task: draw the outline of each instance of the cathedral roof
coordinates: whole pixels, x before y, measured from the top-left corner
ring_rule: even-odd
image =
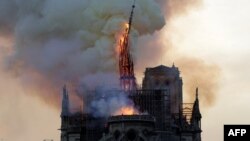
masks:
[[[169,66],[160,65],[158,66],[157,66],[153,68],[147,68],[148,70],[153,71],[159,70],[168,71],[172,69],[173,68],[167,67]]]
[[[146,68],[145,74],[146,73],[153,74],[158,73],[156,74],[160,73],[161,75],[161,73],[166,74],[172,74],[179,75],[179,71],[178,68],[173,65],[172,67],[164,66],[165,65],[161,65],[151,68]]]

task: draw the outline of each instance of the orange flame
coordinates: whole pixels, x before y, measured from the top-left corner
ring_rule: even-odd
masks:
[[[121,51],[121,47],[119,46],[123,44],[125,39],[124,38],[124,34],[125,32],[123,31],[127,31],[129,27],[129,24],[128,23],[124,23],[122,26],[122,32],[120,33],[118,33],[116,40],[117,40],[116,51],[116,52],[118,55]]]
[[[127,107],[123,107],[117,111],[116,111],[114,115],[132,115],[139,114],[138,110],[136,109],[132,106],[125,106]]]
[[[127,23],[125,23],[125,28],[128,29],[129,28],[129,24]]]

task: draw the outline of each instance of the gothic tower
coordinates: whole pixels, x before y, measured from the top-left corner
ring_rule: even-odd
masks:
[[[193,137],[193,141],[201,141],[201,118],[202,118],[199,107],[198,91],[198,88],[196,88],[196,97],[193,107],[191,122],[191,126],[193,127],[194,132]]]

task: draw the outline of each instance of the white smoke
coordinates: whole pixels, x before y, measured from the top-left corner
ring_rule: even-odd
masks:
[[[128,22],[133,0],[45,0],[27,0],[23,1],[11,0],[0,0],[0,35],[9,34],[13,37],[14,41],[13,52],[6,60],[7,68],[11,70],[21,78],[26,85],[34,87],[35,89],[42,86],[45,89],[50,89],[57,90],[65,83],[69,83],[73,90],[71,93],[80,94],[87,99],[88,95],[86,92],[89,83],[97,79],[89,76],[98,76],[99,80],[103,76],[106,80],[101,84],[114,80],[106,77],[112,74],[117,74],[118,69],[116,48],[119,35],[124,31],[124,24]],[[146,34],[150,34],[157,30],[161,29],[165,23],[164,17],[161,13],[159,6],[152,0],[137,0],[135,11],[131,37],[134,43],[138,37]],[[129,103],[126,97],[122,96],[112,97],[109,99],[100,99],[100,101],[93,101],[90,105],[86,105],[86,109],[94,107],[98,109],[103,108],[101,111],[109,113],[107,109],[111,107],[119,107]],[[45,98],[51,97],[52,98],[57,97],[55,101],[59,102],[58,95],[58,91],[51,91],[53,92],[40,94],[40,97]],[[97,80],[94,87],[101,85]],[[112,101],[125,101],[125,103],[117,102],[109,102]],[[110,103],[106,108],[98,105],[106,105]],[[103,115],[102,112],[97,115]]]

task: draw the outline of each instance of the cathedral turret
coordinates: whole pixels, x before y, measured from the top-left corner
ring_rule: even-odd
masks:
[[[70,115],[69,114],[69,99],[68,92],[66,86],[63,87],[63,91],[62,106],[61,117],[64,116]]]
[[[143,79],[142,88],[148,90],[167,90],[169,91],[170,101],[172,106],[170,108],[171,115],[172,114],[178,114],[181,110],[180,106],[183,102],[182,89],[182,78],[180,77],[180,73],[177,67],[174,66],[174,65],[171,67],[161,65],[153,68],[147,68],[146,67],[145,76]]]
[[[62,97],[62,104],[61,119],[61,141],[68,141],[67,136],[67,130],[66,130],[68,126],[69,120],[69,113],[70,115],[69,106],[69,99],[68,92],[66,86],[66,84],[63,88]]]
[[[200,121],[202,117],[201,116],[200,110],[199,107],[198,90],[198,88],[196,88],[196,97],[193,107],[192,118],[193,120],[197,120]]]
[[[193,140],[196,141],[201,141],[201,118],[202,118],[199,107],[198,89],[197,87],[196,90],[196,97],[193,107],[191,122],[192,126],[193,126],[194,132]]]

